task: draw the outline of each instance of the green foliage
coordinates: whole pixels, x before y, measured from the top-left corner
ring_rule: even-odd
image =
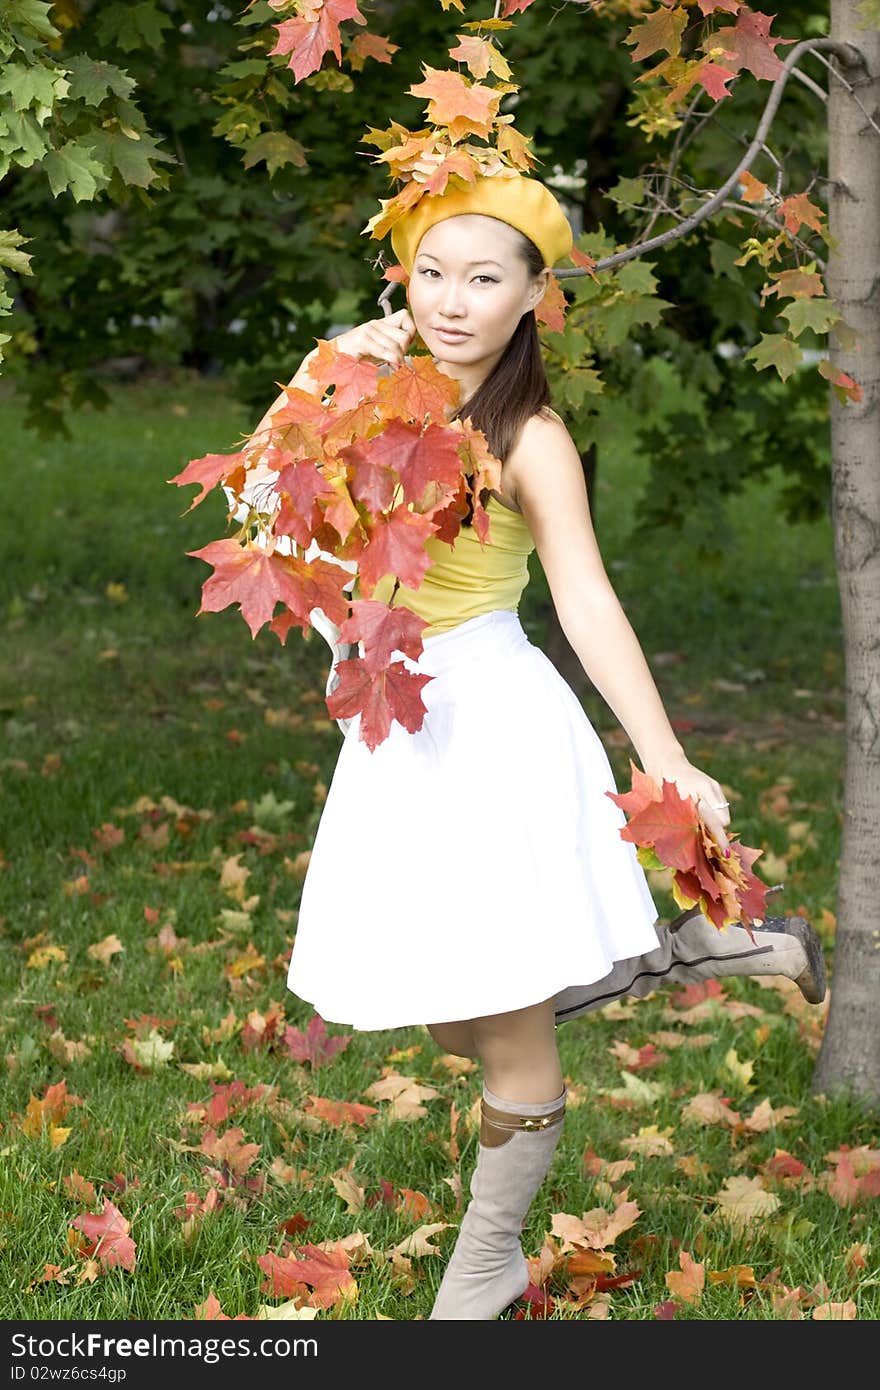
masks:
[[[52,25],[49,6],[18,0],[0,17],[0,44],[9,60],[0,87],[0,166],[6,216],[19,224],[31,262],[8,264],[15,301],[7,371],[25,397],[33,430],[67,433],[69,409],[106,400],[107,376],[178,365],[225,377],[232,392],[261,411],[319,336],[376,314],[387,251],[359,233],[390,188],[360,149],[379,117],[415,127],[422,118],[420,103],[405,93],[427,66],[445,67],[459,20],[436,3],[363,4],[370,32],[407,38],[387,63],[353,58],[348,48],[359,26],[343,25],[342,59],[297,82],[276,46],[279,13],[266,3],[212,10],[194,0],[85,1],[63,6],[64,31]],[[594,281],[589,275],[562,281],[570,308],[565,330],[545,335],[553,389],[580,449],[612,437],[634,400],[643,404],[641,444],[656,453],[658,485],[645,505],[645,523],[681,526],[685,514],[699,514],[707,485],[732,490],[771,459],[792,476],[785,494],[788,515],[815,515],[827,504],[827,385],[811,367],[834,317],[826,299],[762,301],[762,265],[742,258],[743,239],[760,229],[760,211],[732,197],[707,225]],[[511,109],[541,162],[536,172],[556,186],[583,230],[577,243],[596,257],[675,226],[676,217],[651,203],[672,145],[640,117],[643,64],[633,64],[625,43],[632,16],[601,16],[536,0],[499,39],[521,89]],[[702,200],[685,190],[717,187],[752,136],[770,88],[745,75],[729,100],[703,103],[698,134],[683,141],[672,189],[685,213]],[[824,109],[803,85],[789,81],[767,147],[783,160],[786,192],[806,189],[825,158]],[[829,27],[825,2],[810,14],[789,0],[777,8],[773,32],[809,36]],[[674,419],[655,395],[659,369],[686,384],[687,410]],[[777,165],[762,153],[752,171],[773,184]],[[698,16],[682,38],[693,49],[705,22]],[[754,428],[755,418],[776,412],[776,431]],[[674,461],[675,486],[664,478]]]

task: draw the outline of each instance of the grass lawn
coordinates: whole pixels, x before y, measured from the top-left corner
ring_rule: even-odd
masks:
[[[226,533],[220,495],[182,516],[196,490],[166,484],[190,458],[227,449],[256,422],[216,383],[183,378],[116,387],[108,413],[82,412],[68,441],[44,442],[25,432],[10,392],[0,393],[7,490],[0,605],[5,657],[0,674],[0,940],[4,986],[0,1056],[0,1314],[7,1319],[190,1319],[217,1305],[232,1318],[304,1303],[320,1319],[426,1318],[459,1220],[456,1173],[466,1184],[477,1149],[478,1069],[442,1053],[423,1028],[361,1033],[321,1024],[284,983],[303,874],[341,737],[322,705],[328,652],[320,638],[251,636],[237,610],[196,617],[207,566],[185,554]],[[868,1248],[877,1241],[877,1199],[847,1197],[841,1151],[878,1148],[878,1120],[808,1089],[825,1016],[784,982],[728,981],[702,998],[665,992],[575,1020],[558,1034],[571,1100],[562,1144],[523,1231],[526,1255],[554,1249],[552,1318],[765,1319],[880,1315]],[[784,884],[770,911],[809,914],[833,957],[844,715],[839,611],[829,523],[786,527],[773,511],[777,479],[718,510],[723,553],[705,561],[667,535],[629,542],[644,465],[623,440],[601,460],[595,515],[602,553],[690,757],[723,782],[740,840],[765,850],[756,867],[766,882]],[[574,1280],[553,1218],[599,1210],[622,1215],[595,1239],[598,1281]],[[620,785],[629,785],[629,743],[592,691],[584,704],[607,746]],[[536,561],[520,614],[532,641],[546,642],[547,587]],[[706,1273],[701,1294],[675,1285],[688,1256]],[[661,916],[675,912],[664,875],[650,876]],[[319,1246],[308,1280],[297,1278],[295,1251]],[[87,1218],[108,1220],[119,1222],[100,1244]]]

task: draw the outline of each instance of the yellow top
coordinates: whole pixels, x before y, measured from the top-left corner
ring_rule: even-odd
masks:
[[[528,555],[536,547],[524,518],[490,493],[486,508],[489,519],[489,539],[483,548],[472,527],[461,527],[452,545],[433,536],[426,541],[425,549],[431,561],[420,586],[414,590],[401,583],[394,599],[427,620],[430,625],[421,631],[424,638],[446,631],[469,619],[496,609],[516,610],[529,578]],[[377,584],[371,597],[378,602],[388,602],[396,577],[386,574]],[[356,580],[352,597],[363,597]]]

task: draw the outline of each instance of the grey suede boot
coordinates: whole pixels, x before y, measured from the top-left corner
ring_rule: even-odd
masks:
[[[627,995],[643,998],[666,983],[687,984],[733,975],[781,975],[794,981],[808,1003],[822,1003],[826,992],[825,968],[821,942],[811,924],[800,916],[768,918],[752,933],[754,941],[742,925],[731,924],[721,933],[696,907],[680,915],[667,928],[657,928],[660,945],[642,956],[616,961],[610,974],[587,986],[574,986],[556,995],[556,1025]]]
[[[519,1103],[498,1098],[484,1084],[481,1105],[481,1124],[478,1159],[470,1184],[472,1198],[463,1217],[456,1245],[442,1280],[429,1318],[433,1320],[491,1320],[528,1288],[529,1279],[527,1266],[519,1240],[524,1219],[550,1165],[563,1128],[567,1087],[553,1102]]]

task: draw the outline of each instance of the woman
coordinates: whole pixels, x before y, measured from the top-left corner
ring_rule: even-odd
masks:
[[[398,724],[372,753],[358,736],[358,716],[347,725],[304,883],[287,984],[326,1020],[370,1030],[424,1023],[443,1050],[478,1058],[484,1070],[480,1143],[469,1203],[430,1318],[491,1320],[526,1290],[529,1280],[518,1233],[559,1142],[567,1098],[554,1036],[557,1019],[593,1006],[602,978],[664,949],[654,904],[633,846],[619,837],[626,818],[605,793],[616,789],[607,756],[577,697],[542,651],[528,640],[516,615],[532,549],[537,551],[563,631],[589,677],[627,732],[645,773],[695,799],[707,828],[727,854],[728,804],[717,780],[691,763],[668,720],[643,653],[605,572],[593,531],[578,449],[550,402],[534,314],[557,263],[574,245],[567,218],[551,191],[531,177],[480,177],[470,187],[423,199],[393,227],[391,245],[409,276],[407,309],[356,327],[333,340],[342,351],[398,366],[418,332],[440,370],[460,383],[460,412],[483,431],[502,466],[500,485],[488,498],[491,538],[483,548],[466,520],[453,546],[429,539],[431,565],[417,591],[401,586],[396,598],[428,620],[418,662],[397,654],[410,669],[433,675],[421,693],[428,712],[415,735]],[[309,353],[290,385],[321,392],[308,376]],[[388,599],[395,580],[388,575],[371,597]]]

